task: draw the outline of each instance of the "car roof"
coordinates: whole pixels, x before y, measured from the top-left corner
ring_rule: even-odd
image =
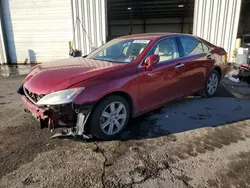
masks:
[[[143,39],[152,40],[166,37],[171,36],[189,35],[191,34],[177,33],[163,33],[157,32],[159,33],[145,33],[130,35],[118,37],[118,38],[123,39]]]

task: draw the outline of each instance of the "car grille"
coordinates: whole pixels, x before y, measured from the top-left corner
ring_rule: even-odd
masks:
[[[38,102],[41,98],[45,96],[46,95],[39,95],[31,92],[24,87],[23,88],[24,92],[27,97],[30,101],[34,103]]]

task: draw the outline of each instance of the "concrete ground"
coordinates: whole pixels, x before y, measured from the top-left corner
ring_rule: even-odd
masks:
[[[31,115],[24,112],[20,97],[15,93],[25,76],[13,76],[0,79],[0,187],[75,187],[133,187],[137,188],[170,187],[250,187],[250,113],[249,86],[244,84],[238,89],[234,91],[236,84],[224,80],[216,97],[208,99],[190,97],[184,100],[172,103],[167,106],[132,120],[126,130],[121,136],[121,139],[107,142],[98,141],[84,142],[77,140],[49,139],[53,133],[46,129],[40,129],[38,123]],[[242,94],[235,97],[237,92]]]

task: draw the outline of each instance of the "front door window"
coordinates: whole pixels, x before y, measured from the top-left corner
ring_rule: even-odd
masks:
[[[159,55],[160,57],[160,59],[159,63],[161,63],[178,58],[179,56],[178,48],[176,43],[175,38],[168,38],[161,41],[156,45],[153,48],[150,53],[150,55],[155,54]]]

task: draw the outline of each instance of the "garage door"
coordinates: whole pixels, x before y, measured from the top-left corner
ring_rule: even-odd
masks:
[[[72,25],[71,2],[70,0],[21,0],[2,0],[2,5],[4,25],[4,29],[6,33],[8,51],[7,55],[11,62],[12,63],[22,63],[47,62],[68,57],[69,50],[68,49],[68,41],[72,40],[73,32]]]
[[[194,6],[194,0],[155,0],[138,0],[134,1],[120,0],[109,0],[107,5],[108,11],[109,39],[124,35],[140,33],[163,32],[192,33],[192,25]]]

